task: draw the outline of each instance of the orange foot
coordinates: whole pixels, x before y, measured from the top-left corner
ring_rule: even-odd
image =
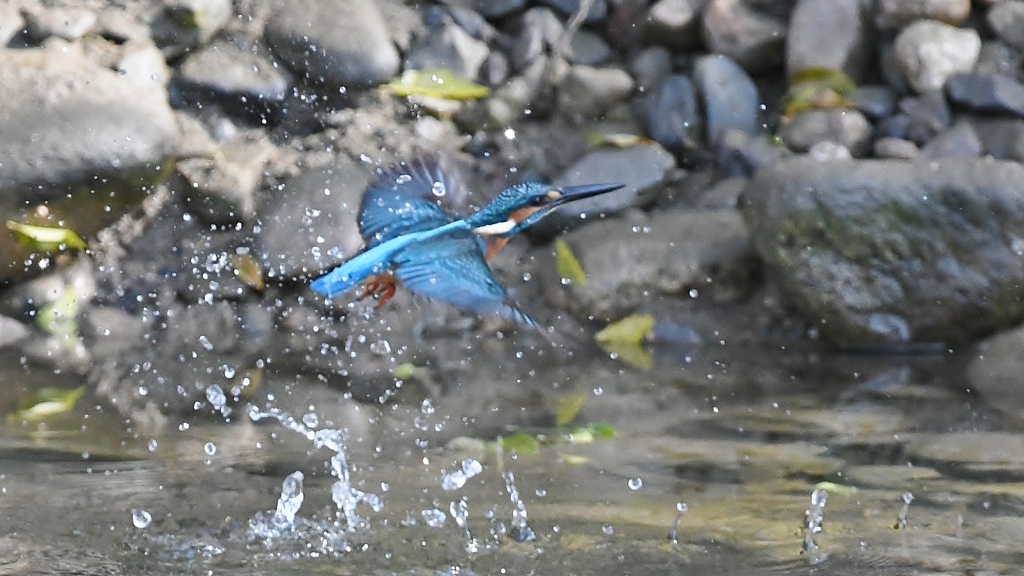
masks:
[[[372,277],[365,282],[364,288],[357,297],[358,300],[362,300],[372,295],[377,301],[377,308],[384,306],[394,295],[396,291],[397,283],[393,275],[389,274],[385,275]]]

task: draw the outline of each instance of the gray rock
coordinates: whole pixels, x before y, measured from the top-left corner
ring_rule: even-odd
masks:
[[[782,162],[758,172],[744,192],[744,213],[752,232],[757,251],[794,306],[830,340],[843,345],[876,346],[906,342],[959,342],[1019,322],[1024,316],[1024,304],[1019,297],[1019,287],[1024,280],[1024,263],[1018,255],[1024,242],[1024,197],[1018,185],[1024,178],[1024,167],[1016,163],[977,159],[947,159],[940,162],[858,161],[822,162],[801,158]]]
[[[387,26],[374,3],[355,0],[277,0],[266,29],[266,37],[278,55],[294,69],[304,74],[313,81],[335,86],[356,87],[375,85],[388,81],[398,72],[400,61],[398,52],[389,35]]]
[[[825,68],[844,71],[857,82],[863,81],[869,66],[873,64],[872,28],[869,19],[868,8],[862,0],[800,0],[792,14],[786,45],[786,68],[790,77],[808,68]]]
[[[974,72],[981,74],[994,74],[1015,77],[1024,64],[1024,58],[1020,51],[999,40],[984,40]]]
[[[911,141],[894,137],[883,137],[876,140],[873,145],[873,152],[874,156],[884,159],[894,159],[907,160],[912,159],[918,156],[920,151],[915,143]]]
[[[138,184],[151,185],[160,175],[160,168],[175,150],[177,137],[175,121],[162,85],[132,81],[89,61],[73,49],[54,44],[45,49],[0,50],[0,99],[3,103],[0,126],[0,212],[8,219],[67,226],[86,239],[136,206],[146,193]],[[23,273],[29,255],[27,247],[16,243],[12,234],[0,234],[0,282]],[[29,212],[39,205],[45,206],[50,219],[41,222]]]
[[[890,87],[883,85],[860,86],[847,97],[856,107],[868,117],[874,120],[878,120],[892,115],[896,107],[896,94]]]
[[[966,373],[970,389],[981,394],[987,405],[1019,419],[1024,417],[1024,404],[1021,393],[1021,374],[1024,374],[1024,329],[1019,327],[991,337],[980,343],[972,357]]]
[[[161,51],[150,42],[126,43],[120,59],[117,63],[117,72],[120,77],[140,83],[147,84],[164,89],[169,84],[171,77],[171,71]]]
[[[1024,50],[1024,2],[1017,0],[1006,0],[993,4],[986,14],[986,19],[990,28],[1003,41],[1019,50]]]
[[[580,65],[571,66],[558,88],[558,102],[561,109],[570,114],[585,116],[598,116],[616,104],[624,100],[633,92],[634,86],[633,80],[627,72],[616,68],[598,68]]]
[[[473,9],[488,19],[494,20],[504,18],[520,11],[526,6],[528,0],[473,0],[472,5]]]
[[[26,28],[30,37],[38,41],[54,36],[68,40],[79,40],[94,27],[97,21],[97,16],[94,11],[79,7],[69,7],[47,8],[35,7],[24,12],[26,20]]]
[[[581,4],[580,0],[540,0],[540,3],[553,8],[565,16],[570,17],[576,14],[580,9]],[[590,24],[594,24],[602,22],[608,17],[608,6],[606,0],[594,0],[591,5],[584,22]]]
[[[587,30],[579,30],[572,36],[568,50],[565,56],[570,63],[591,66],[596,66],[604,63],[611,59],[612,51],[609,45],[599,35]]]
[[[907,119],[905,136],[920,145],[926,143],[938,134],[944,131],[952,125],[952,115],[946,99],[940,91],[931,91],[916,97],[910,97],[900,100],[899,105],[900,110],[905,114]]]
[[[701,44],[701,15],[709,0],[657,0],[647,12],[644,19],[644,39],[651,43],[677,48],[691,48]]]
[[[750,276],[754,261],[749,233],[738,210],[672,210],[659,212],[650,217],[606,219],[569,233],[563,237],[580,261],[588,280],[584,285],[572,285],[573,301],[583,316],[610,319],[632,311],[658,294],[686,297],[689,289],[715,284],[727,277]]]
[[[672,73],[671,53],[664,47],[655,46],[639,52],[629,63],[629,68],[639,92],[649,92],[656,88],[666,78]]]
[[[218,225],[230,225],[251,220],[255,213],[255,195],[257,187],[262,181],[265,165],[275,152],[275,148],[266,137],[254,132],[247,137],[226,143],[208,157],[186,159],[179,161],[176,168],[186,181],[185,194],[190,210],[207,223]]]
[[[727,131],[734,129],[752,134],[760,131],[759,115],[761,102],[756,86],[748,74],[734,61],[727,56],[711,55],[699,58],[694,67],[694,80],[705,112],[707,139],[712,146],[718,145]]]
[[[147,327],[145,321],[141,318],[114,307],[106,306],[90,306],[83,311],[79,324],[82,337],[85,345],[93,357],[100,358],[108,358],[124,351],[138,346],[142,341]]]
[[[232,0],[167,0],[164,5],[164,9],[152,22],[152,38],[168,56],[178,56],[197,46],[207,43],[229,20],[233,13]]]
[[[259,222],[257,257],[263,265],[269,278],[285,280],[308,277],[330,268],[357,252],[363,243],[356,224],[356,214],[362,193],[369,181],[368,170],[343,156],[336,161],[323,168],[306,171],[259,199],[257,214]]]
[[[450,21],[430,29],[426,36],[416,42],[406,60],[406,68],[421,70],[441,68],[450,70],[464,78],[475,80],[479,75],[481,67],[489,54],[489,48],[486,43],[474,38],[459,26]]]
[[[1024,116],[1024,84],[1012,78],[1000,75],[971,73],[953,75],[946,83],[946,93],[952,103],[957,104],[973,111],[982,112],[1007,113]]]
[[[1024,120],[997,118],[980,116],[966,119],[974,125],[976,133],[981,140],[983,153],[997,159],[1024,162]]]
[[[16,5],[6,4],[0,7],[0,46],[6,46],[14,36],[22,32],[25,26],[25,22],[20,11]]]
[[[578,201],[563,207],[543,221],[542,225],[550,221],[549,230],[581,223],[581,215],[586,214],[588,218],[615,213],[630,207],[642,204],[646,196],[662,183],[671,170],[675,168],[675,161],[672,155],[658,144],[650,143],[621,148],[600,148],[592,150],[559,175],[552,183],[556,186],[576,185],[598,182],[621,183],[625,185],[623,189],[593,198]]]
[[[932,20],[920,20],[903,29],[894,42],[895,56],[911,87],[918,92],[923,92],[941,89],[949,77],[958,73],[971,71],[978,59],[981,47],[981,41],[977,32],[971,29],[962,29]]]
[[[676,151],[697,147],[702,141],[703,122],[698,104],[696,92],[693,84],[689,78],[683,75],[673,75],[664,81],[653,96],[653,101],[650,106],[647,121],[648,133],[653,140],[671,150]]]
[[[514,40],[511,52],[511,61],[516,70],[523,70],[532,64],[549,48],[557,42],[564,29],[562,23],[557,16],[550,8],[536,7],[524,12],[522,19],[521,32]]]
[[[15,319],[0,315],[0,349],[10,346],[19,342],[28,337],[31,331],[29,327]]]
[[[822,142],[830,142],[844,146],[856,157],[865,156],[871,148],[872,127],[863,114],[856,110],[832,109],[808,109],[799,113],[789,122],[783,125],[779,135],[789,149],[798,152],[806,152],[816,144]]]
[[[973,126],[967,122],[957,122],[951,129],[939,134],[925,145],[921,150],[921,157],[926,158],[976,158],[982,154],[982,144]]]
[[[731,58],[749,72],[760,72],[780,65],[784,62],[787,27],[784,21],[751,9],[742,0],[711,0],[704,11],[703,26],[704,42],[711,52],[724,55]]]
[[[748,176],[760,169],[793,155],[788,149],[779,145],[774,138],[770,138],[763,134],[754,135],[738,129],[730,129],[725,132],[718,146],[717,155],[717,165],[728,175],[735,175]]]
[[[249,50],[243,49],[231,42],[222,41],[213,43],[191,54],[178,68],[179,81],[188,89],[197,90],[207,97],[212,95],[231,104],[251,108],[255,106],[260,108],[271,107],[287,99],[291,81],[289,76],[271,62]]]
[[[876,8],[876,24],[881,29],[890,29],[894,30],[902,28],[917,20],[928,19],[940,21],[952,25],[958,25],[964,22],[970,13],[971,4],[970,0],[878,0]]]

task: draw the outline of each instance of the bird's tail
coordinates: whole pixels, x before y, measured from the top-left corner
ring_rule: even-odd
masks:
[[[309,285],[312,290],[329,298],[339,295],[351,289],[360,283],[367,276],[359,274],[353,274],[350,268],[344,266],[340,266],[327,274],[317,279]]]

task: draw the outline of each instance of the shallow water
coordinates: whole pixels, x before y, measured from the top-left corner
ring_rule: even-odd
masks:
[[[464,378],[421,403],[361,404],[305,375],[266,372],[258,393],[233,405],[227,417],[197,417],[160,431],[140,430],[88,395],[72,411],[35,422],[9,416],[0,430],[0,574],[171,574],[198,572],[225,574],[610,574],[1007,573],[1024,566],[1018,535],[1024,531],[1024,436],[1016,419],[965,386],[960,355],[885,356],[828,354],[812,350],[717,347],[652,349],[653,369],[641,371],[594,352],[552,361],[551,354],[519,353],[510,342],[485,344],[467,357]],[[364,503],[354,505],[358,521],[339,521],[332,493],[331,452],[271,418],[252,422],[247,405],[280,409],[313,428],[344,428],[350,488],[380,498],[379,511]],[[551,441],[534,453],[496,452],[480,441],[521,430],[558,439],[554,416],[565,398],[584,399],[578,422],[613,426],[616,437]],[[19,394],[40,386],[76,387],[83,382],[5,357],[0,374],[6,409]],[[255,519],[272,517],[286,476],[302,471],[304,500],[293,525],[273,535],[253,530]],[[521,543],[511,537],[515,510],[509,487],[518,491],[535,539]],[[807,516],[816,486],[828,491],[822,507]],[[468,460],[473,464],[463,486],[451,478]]]

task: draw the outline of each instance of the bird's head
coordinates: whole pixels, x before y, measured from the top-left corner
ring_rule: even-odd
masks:
[[[486,206],[470,218],[469,222],[477,233],[485,236],[506,237],[513,235],[536,223],[559,206],[574,201],[595,196],[621,188],[623,184],[597,184],[557,187],[535,182],[531,182],[512,186],[504,190]]]

